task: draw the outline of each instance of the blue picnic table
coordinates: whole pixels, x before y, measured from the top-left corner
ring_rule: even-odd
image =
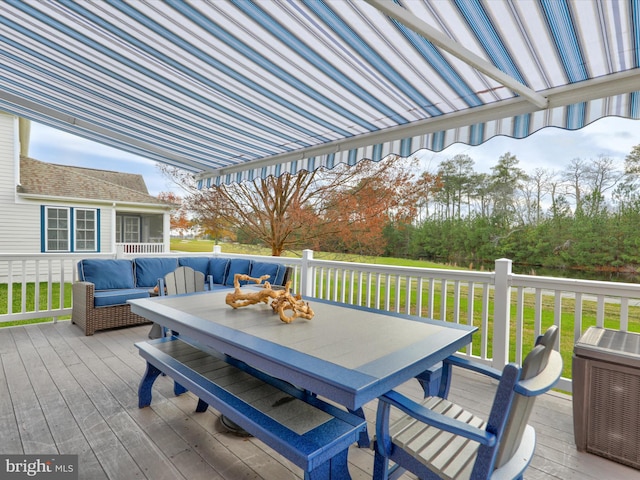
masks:
[[[180,338],[184,338],[203,349],[211,349],[266,374],[341,405],[364,418],[362,406],[422,373],[471,342],[476,327],[445,322],[316,299],[308,299],[315,313],[311,320],[299,318],[288,324],[282,322],[269,305],[260,304],[234,309],[225,304],[227,290],[183,295],[129,300],[133,312],[169,329],[180,332]],[[318,478],[350,478],[346,470],[346,452],[342,452],[343,458],[333,463],[338,475]],[[369,442],[365,431],[358,441],[362,447]],[[143,380],[147,397],[152,381]],[[155,361],[152,353],[145,353],[148,360]],[[147,348],[140,344],[141,352]]]

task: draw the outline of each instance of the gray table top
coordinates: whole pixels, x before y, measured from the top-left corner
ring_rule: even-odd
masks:
[[[313,299],[308,299],[315,313],[311,321],[299,318],[288,324],[283,323],[268,305],[262,304],[233,309],[224,303],[227,290],[179,296],[138,299],[129,302],[134,312],[178,332],[183,336],[232,356],[277,377],[327,397],[350,408],[356,408],[373,399],[418,374],[469,343],[476,328]]]

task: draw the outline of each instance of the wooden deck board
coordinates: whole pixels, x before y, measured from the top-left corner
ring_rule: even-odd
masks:
[[[189,393],[175,398],[171,379],[161,376],[154,386],[151,408],[137,409],[137,387],[146,366],[133,344],[147,338],[149,325],[101,332],[86,338],[79,328],[67,322],[54,323],[0,329],[0,452],[4,454],[25,453],[78,453],[80,478],[88,480],[108,479],[112,480],[145,479],[233,480],[246,479],[282,480],[303,478],[301,470],[258,440],[233,436],[225,432],[215,411],[194,413],[197,399]],[[594,455],[577,452],[573,440],[572,406],[570,396],[555,393],[542,396],[532,414],[538,437],[536,455],[525,475],[526,480],[610,480],[640,478],[640,472]],[[473,374],[456,374],[450,397],[478,414],[484,414],[489,407],[495,386]],[[371,479],[373,467],[372,451],[354,446],[349,451],[350,471],[354,480]],[[422,392],[417,382],[410,381],[398,388],[404,393],[419,399]],[[365,412],[372,432],[376,406],[374,402],[365,405]],[[415,479],[413,475],[405,474],[402,479]]]

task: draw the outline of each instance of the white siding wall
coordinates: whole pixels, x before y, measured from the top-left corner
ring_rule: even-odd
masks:
[[[0,114],[0,253],[35,253],[40,251],[39,235],[40,223],[39,207],[35,205],[16,204],[16,184],[18,173],[19,152],[18,121],[16,117],[5,114]]]

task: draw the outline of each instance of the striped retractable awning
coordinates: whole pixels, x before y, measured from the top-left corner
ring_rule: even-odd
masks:
[[[378,160],[391,153],[407,156],[424,147],[438,152],[456,141],[477,145],[498,134],[522,138],[548,125],[576,130],[606,115],[640,118],[640,0],[288,0],[142,1],[0,0],[0,110],[196,173],[204,186],[358,161],[363,158]]]

